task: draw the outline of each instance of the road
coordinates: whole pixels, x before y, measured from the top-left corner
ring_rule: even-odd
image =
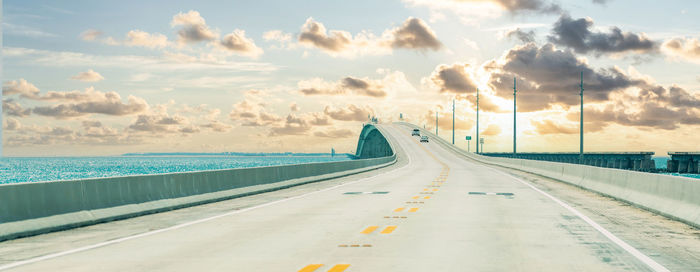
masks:
[[[630,216],[638,223],[657,226],[642,235],[643,226],[629,225],[601,216],[605,209],[597,212],[584,206],[614,205],[614,200],[593,198],[580,189],[487,166],[457,156],[435,143],[418,143],[418,137],[411,137],[408,127],[384,124],[383,128],[401,149],[399,164],[387,169],[312,185],[175,211],[0,243],[0,270],[23,271],[357,271],[662,271],[691,271],[700,267],[700,237],[698,230],[628,206],[611,208],[609,213],[620,213],[619,221]],[[676,234],[671,238],[661,235],[672,231]]]

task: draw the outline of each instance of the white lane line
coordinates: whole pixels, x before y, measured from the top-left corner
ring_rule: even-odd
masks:
[[[628,244],[594,221],[590,218],[580,212],[564,202],[545,192],[539,189],[527,182],[504,172],[491,166],[481,164],[479,165],[464,158],[463,155],[456,155],[453,153],[447,152],[471,164],[485,167],[490,169],[493,171],[513,179],[525,185],[549,198],[558,204],[571,212],[583,220],[602,234],[607,238],[625,250],[654,271],[661,271],[665,272],[670,270],[658,263],[635,248]],[[443,150],[448,151],[447,149],[443,148]]]
[[[51,259],[85,251],[140,238],[149,236],[165,232],[180,229],[189,226],[206,222],[220,218],[250,211],[274,205],[292,200],[300,199],[311,195],[336,189],[345,186],[365,181],[374,178],[392,173],[411,165],[411,161],[409,157],[409,163],[403,166],[385,173],[381,173],[377,175],[338,185],[317,191],[312,192],[301,195],[283,199],[259,205],[214,216],[193,221],[161,229],[125,237],[69,250],[50,254],[0,266],[0,271],[9,269],[24,265],[30,264]]]
[[[491,168],[495,171],[501,174],[509,177],[525,185],[547,197],[574,214],[583,220],[613,242],[655,271],[671,271],[655,261],[635,248],[625,242],[610,232],[590,218],[564,202],[545,192],[537,188],[531,184],[525,181],[496,169]]]

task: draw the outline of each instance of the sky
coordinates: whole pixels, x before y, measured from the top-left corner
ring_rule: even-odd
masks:
[[[455,144],[467,149],[466,136],[476,136],[476,93],[479,89],[480,131],[486,152],[511,152],[513,141],[513,79],[517,87],[517,134],[519,152],[575,152],[579,150],[580,80],[583,72],[585,151],[651,151],[663,156],[669,151],[697,151],[700,126],[700,1],[554,0],[224,1],[60,1],[6,0],[2,2],[2,155],[7,156],[101,156],[137,152],[283,152],[354,152],[359,134],[368,116],[375,116],[383,123],[398,121],[401,113],[405,120],[434,130],[437,112],[439,136],[451,141],[453,100],[455,104]]]

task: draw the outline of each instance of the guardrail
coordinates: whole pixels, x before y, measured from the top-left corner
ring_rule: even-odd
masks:
[[[465,151],[436,136],[429,131],[421,129],[422,133],[432,135],[431,140],[464,157],[487,164],[496,165],[523,171],[555,179],[629,203],[636,206],[696,227],[700,227],[700,183],[697,179],[608,168],[583,165],[509,158],[487,157]],[[400,123],[412,128],[421,128],[408,123]]]
[[[337,162],[316,163],[250,168],[150,175],[88,179],[69,181],[39,182],[0,185],[0,241],[21,237],[143,215],[272,191],[345,176],[389,166],[396,162],[396,154],[386,157]]]

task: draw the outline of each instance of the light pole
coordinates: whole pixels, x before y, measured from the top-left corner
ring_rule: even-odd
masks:
[[[455,101],[453,98],[453,105],[452,112],[453,110],[452,121],[452,143],[454,146],[455,142]]]
[[[584,141],[583,136],[584,126],[584,122],[583,109],[584,111],[583,98],[584,89],[583,84],[583,71],[581,72],[580,91],[580,97],[581,101],[580,106],[580,145],[579,162],[580,164],[584,164],[584,145],[583,147]]]
[[[517,91],[516,86],[516,79],[514,76],[514,85],[513,89],[514,103],[514,108],[513,115],[514,113],[514,118],[513,127],[514,125],[513,134],[513,156],[515,157],[517,151],[516,147],[517,147],[516,137],[517,133],[516,126],[516,112],[517,114],[516,105],[516,100],[517,102],[516,95]]]
[[[476,153],[478,154],[480,149],[479,148],[479,124],[479,90],[477,87],[476,92],[476,137],[477,141],[476,146]]]

